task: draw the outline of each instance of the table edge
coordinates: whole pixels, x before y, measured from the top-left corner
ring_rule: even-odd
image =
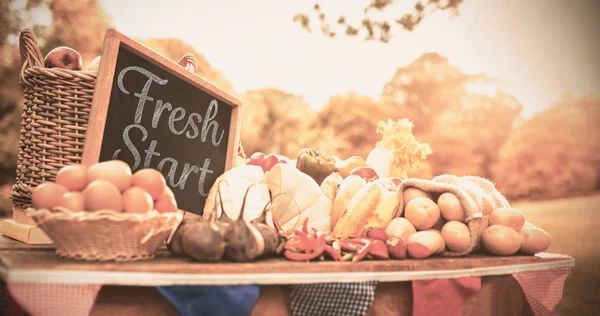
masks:
[[[257,284],[264,285],[287,284],[334,283],[342,283],[368,281],[389,282],[395,282],[432,279],[448,279],[473,276],[478,277],[499,275],[546,270],[565,267],[572,267],[576,264],[573,258],[564,258],[566,259],[540,263],[516,264],[501,266],[451,270],[425,271],[356,272],[314,273],[257,273],[223,274],[173,273],[138,272],[86,271],[63,270],[21,269],[10,269],[0,264],[0,277],[8,283],[78,284],[96,284],[130,286],[160,286],[183,285],[242,285]]]

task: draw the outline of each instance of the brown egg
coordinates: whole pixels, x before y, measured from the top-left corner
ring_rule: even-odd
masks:
[[[123,209],[122,197],[120,191],[110,182],[102,180],[95,180],[89,184],[83,192],[85,209],[88,211],[94,211],[102,209],[106,209],[121,212]]]
[[[112,160],[95,164],[89,167],[87,174],[87,181],[90,183],[96,180],[103,180],[112,183],[121,193],[130,187],[132,183],[132,173],[130,167],[124,162],[117,160]]]
[[[60,206],[65,208],[71,211],[76,212],[84,211],[85,204],[84,201],[84,197],[82,193],[81,192],[77,192],[73,191],[75,192],[68,192],[63,195],[57,206]]]
[[[39,185],[33,190],[31,198],[34,208],[39,209],[50,209],[58,205],[63,195],[68,192],[68,189],[62,185],[52,182],[44,182]]]
[[[152,211],[154,207],[154,203],[152,198],[150,194],[143,189],[139,187],[133,186],[125,191],[123,194],[123,199],[124,211],[127,213],[144,213]]]
[[[173,212],[177,212],[178,208],[174,195],[171,190],[167,187],[163,192],[163,193],[156,202],[154,206],[156,210],[160,213]]]
[[[136,172],[135,173],[132,178],[132,185],[139,187],[143,189],[150,194],[153,200],[157,200],[162,194],[166,187],[167,187],[166,182],[162,174],[158,171],[150,168],[145,168],[147,169],[142,169]]]
[[[84,190],[87,185],[87,167],[79,164],[74,164],[65,166],[58,171],[56,176],[55,183],[60,184],[64,186],[70,191],[80,191]]]

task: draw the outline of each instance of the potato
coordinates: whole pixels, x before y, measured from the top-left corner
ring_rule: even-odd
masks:
[[[451,251],[460,253],[466,251],[469,247],[471,238],[469,229],[467,225],[461,222],[457,221],[449,221],[442,227],[441,234],[446,244],[446,247]]]
[[[462,204],[456,195],[450,192],[446,192],[441,194],[437,201],[437,204],[440,209],[441,214],[446,220],[451,221],[455,221],[464,222],[465,218],[465,212],[464,208]]]
[[[498,208],[492,212],[489,216],[489,225],[500,225],[509,227],[513,229],[518,232],[522,229],[525,223],[525,218],[523,214],[519,210],[512,208]]]
[[[399,217],[393,219],[387,226],[385,230],[386,234],[390,237],[394,237],[402,239],[406,244],[409,238],[412,234],[416,233],[416,229],[412,223],[405,218]]]
[[[493,254],[500,255],[511,255],[516,253],[520,249],[522,242],[522,236],[516,231],[509,227],[501,225],[490,225],[483,233],[481,237],[481,241],[484,248]]]
[[[412,187],[408,187],[404,189],[403,194],[403,203],[405,206],[413,199],[417,197],[424,197],[433,200],[433,196],[429,193],[419,189]]]
[[[550,246],[552,242],[551,236],[547,232],[542,229],[538,228],[523,228],[520,232],[522,239],[522,243],[520,248],[520,252],[527,255],[533,255],[537,253],[546,251]]]
[[[409,256],[413,258],[418,259],[426,258],[438,253],[442,252],[446,246],[443,238],[439,231],[433,230],[425,230],[414,233],[410,236],[407,245],[407,251]]]
[[[414,225],[416,229],[420,230],[424,230],[432,228],[440,218],[440,210],[436,203],[432,200],[428,198],[424,197],[414,197],[406,206],[404,212],[404,217],[408,220]]]
[[[537,228],[537,226],[536,226],[530,222],[526,221],[521,230],[523,230],[529,228]]]

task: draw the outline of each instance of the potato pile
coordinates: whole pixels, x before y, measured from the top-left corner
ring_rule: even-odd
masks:
[[[548,250],[552,242],[550,235],[545,231],[528,222],[519,210],[512,208],[499,208],[490,214],[489,219],[489,226],[482,235],[482,244],[485,249],[491,253],[499,255],[511,255],[519,252],[526,255],[531,255]]]
[[[419,259],[426,258],[447,250],[459,253],[465,251],[469,248],[471,240],[471,234],[465,220],[465,212],[461,203],[457,196],[449,192],[442,193],[437,196],[413,187],[409,187],[404,190],[403,195],[404,204],[403,217],[394,218],[387,226],[385,230],[388,236],[402,239],[407,246],[407,253],[409,257]],[[483,248],[493,255],[511,255],[519,252],[526,255],[530,255],[547,250],[551,243],[551,239],[548,233],[528,222],[519,210],[512,208],[498,208],[489,215],[489,225],[482,234],[481,241]]]
[[[58,171],[54,182],[45,182],[37,186],[32,193],[32,204],[35,209],[51,209],[55,207],[62,207],[74,212],[86,211],[91,212],[99,210],[112,210],[117,212],[134,213],[145,213],[155,210],[161,213],[178,211],[177,203],[163,176],[159,171],[150,168],[138,170],[134,175],[127,163],[117,160],[112,160],[94,164],[88,167],[78,164],[74,164],[63,167]]]

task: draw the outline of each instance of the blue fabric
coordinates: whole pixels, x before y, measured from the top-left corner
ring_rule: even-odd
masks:
[[[157,289],[175,308],[181,316],[226,316],[249,315],[257,300],[260,290],[260,286],[256,285],[251,285],[247,286],[171,286],[157,287]]]

